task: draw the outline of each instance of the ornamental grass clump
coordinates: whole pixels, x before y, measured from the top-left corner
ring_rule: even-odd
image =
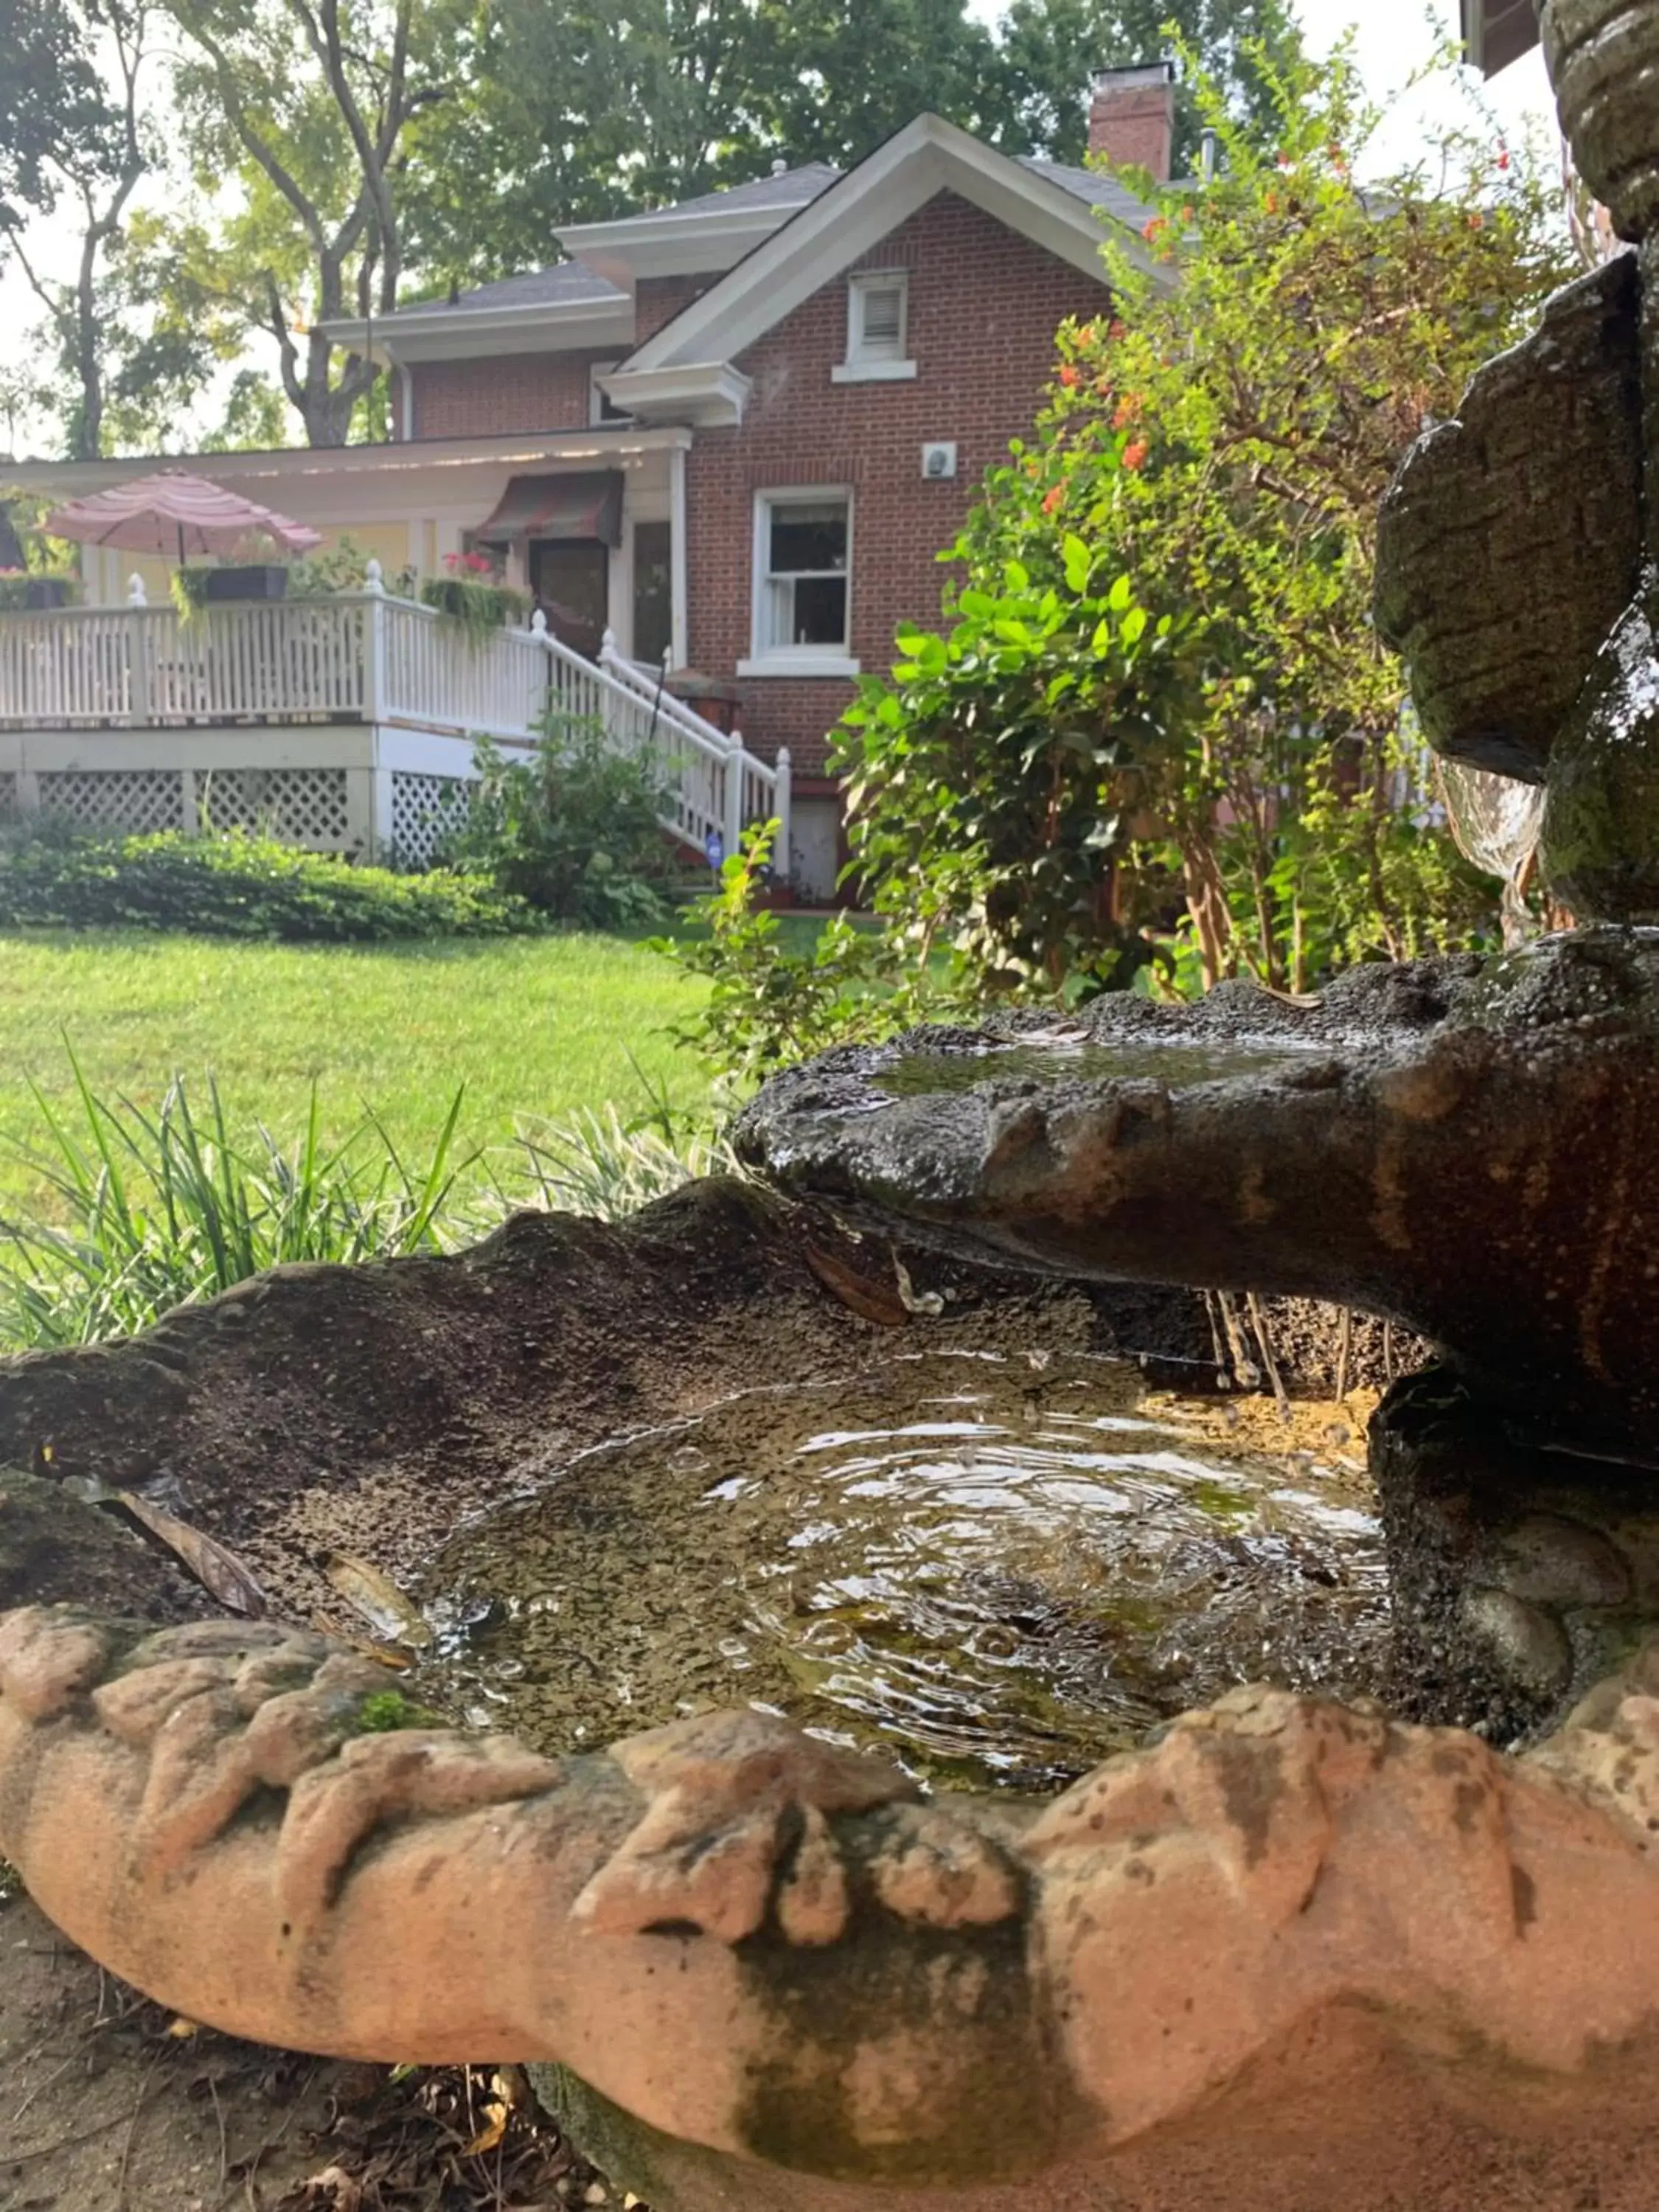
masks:
[[[272,1267],[295,1262],[358,1262],[443,1249],[439,1229],[468,1162],[453,1157],[463,1094],[458,1088],[438,1138],[422,1161],[407,1161],[374,1115],[342,1146],[325,1146],[316,1085],[300,1138],[286,1146],[263,1125],[240,1134],[211,1077],[200,1108],[176,1075],[153,1113],[122,1097],[112,1102],[94,1097],[72,1054],[78,1108],[73,1117],[59,1114],[33,1085],[43,1141],[22,1157],[53,1200],[56,1221],[0,1214],[0,1341],[16,1347],[85,1344],[144,1329],[178,1305],[215,1296]]]

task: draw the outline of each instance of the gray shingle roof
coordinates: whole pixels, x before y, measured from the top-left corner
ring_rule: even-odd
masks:
[[[1138,230],[1150,219],[1153,210],[1109,175],[1036,157],[1021,156],[1020,165],[1096,209],[1101,209],[1117,220]]]
[[[397,319],[400,321],[426,314],[443,314],[456,309],[568,305],[586,301],[625,300],[625,294],[580,263],[571,261],[517,275],[465,290],[453,301],[447,299],[423,302],[398,310]]]
[[[797,208],[810,203],[839,179],[842,173],[830,164],[816,161],[665,207],[645,211],[633,220],[656,222],[665,216],[694,216],[742,209]]]

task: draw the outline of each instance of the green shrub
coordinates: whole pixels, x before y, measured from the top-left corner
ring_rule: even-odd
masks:
[[[540,919],[521,900],[485,881],[443,871],[410,877],[304,851],[243,832],[190,837],[179,831],[88,842],[34,837],[0,852],[0,927],[131,927],[295,942],[343,942],[501,935],[536,929]]]
[[[447,843],[444,856],[454,865],[491,879],[500,892],[554,917],[598,929],[629,929],[659,923],[669,911],[663,889],[671,859],[659,818],[665,806],[661,787],[650,765],[612,750],[602,728],[587,720],[556,714],[549,717],[541,743],[529,759],[508,760],[489,740],[480,742],[475,757],[481,781],[472,790],[467,822]]]
[[[925,953],[919,960],[896,931],[860,928],[844,913],[829,920],[807,951],[792,951],[775,913],[759,903],[778,823],[775,821],[744,831],[739,852],[725,860],[717,890],[695,903],[692,915],[707,927],[703,938],[653,940],[653,948],[690,971],[708,977],[712,987],[702,1011],[670,1031],[676,1042],[694,1050],[739,1093],[769,1075],[841,1043],[879,1042],[924,1019],[945,1019],[970,1011],[967,1000],[932,973]]]

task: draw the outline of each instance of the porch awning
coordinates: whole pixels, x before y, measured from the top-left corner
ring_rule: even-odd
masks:
[[[612,471],[526,475],[514,477],[493,513],[473,534],[476,544],[501,545],[527,538],[596,540],[614,547],[622,541],[623,475]]]

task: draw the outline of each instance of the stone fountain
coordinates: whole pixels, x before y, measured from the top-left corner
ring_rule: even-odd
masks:
[[[742,1126],[745,1155],[784,1191],[927,1245],[1051,1273],[1310,1294],[1382,1315],[1432,1340],[1442,1362],[1387,1400],[1372,1434],[1403,1622],[1455,1683],[1485,1669],[1505,1741],[1329,1698],[1241,1687],[1049,1799],[924,1793],[905,1773],[753,1711],[696,1717],[581,1754],[433,1727],[374,1660],[311,1632],[253,1620],[135,1626],[70,1606],[28,1606],[0,1620],[0,1844],[46,1913],[101,1961],[190,2017],[289,2046],[383,2060],[530,2060],[576,2136],[658,2212],[1430,2212],[1517,2203],[1648,2212],[1658,2130],[1659,1522],[1659,1206],[1645,1141],[1659,1080],[1659,673],[1641,471],[1659,458],[1659,4],[1549,0],[1541,28],[1579,166],[1641,252],[1570,290],[1408,461],[1385,517],[1380,617],[1408,655],[1431,737],[1449,753],[1546,784],[1546,862],[1584,928],[1495,963],[1428,962],[1350,975],[1308,1007],[1230,985],[1192,1011],[1103,1000],[1074,1024],[1013,1019],[830,1057],[769,1087]],[[404,1289],[350,1289],[277,1284],[167,1328],[129,1354],[88,1353],[0,1384],[0,1425],[70,1437],[136,1376],[150,1431],[175,1418],[179,1369],[210,1341],[229,1372],[253,1370],[279,1312],[314,1294],[363,1345]],[[589,1294],[567,1256],[550,1297],[579,1330]],[[482,1298],[484,1261],[444,1262],[443,1298]],[[332,1360],[344,1327],[322,1321],[308,1357]],[[640,1240],[610,1249],[617,1267],[650,1266]]]

